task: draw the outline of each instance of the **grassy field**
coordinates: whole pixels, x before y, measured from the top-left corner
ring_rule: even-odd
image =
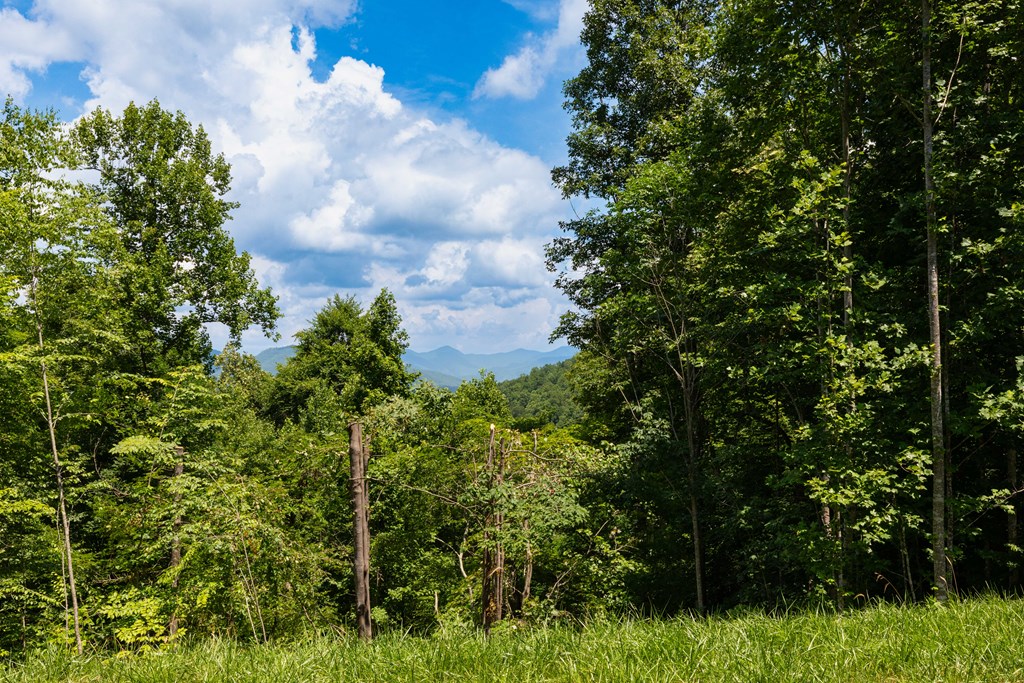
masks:
[[[514,682],[565,681],[737,681],[873,681],[1024,682],[1024,601],[981,598],[956,602],[943,609],[934,605],[903,608],[885,605],[839,615],[806,612],[775,618],[757,612],[708,618],[593,623],[584,628],[534,628],[503,632],[488,639],[475,631],[443,630],[428,638],[388,634],[366,646],[352,639],[319,639],[262,647],[245,647],[222,641],[210,641],[171,652],[127,657],[96,655],[76,658],[61,650],[44,651],[0,669],[0,681],[98,681],[212,682],[461,681]]]

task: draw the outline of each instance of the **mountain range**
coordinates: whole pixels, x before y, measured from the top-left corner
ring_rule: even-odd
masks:
[[[519,349],[513,351],[489,354],[466,354],[447,345],[427,352],[407,351],[403,358],[408,368],[437,385],[454,389],[463,381],[478,377],[481,370],[493,373],[497,382],[516,378],[528,373],[535,368],[567,360],[575,355],[576,349],[566,346],[547,351]],[[265,370],[276,375],[277,366],[284,363],[294,355],[297,347],[292,346],[266,348],[255,356]]]

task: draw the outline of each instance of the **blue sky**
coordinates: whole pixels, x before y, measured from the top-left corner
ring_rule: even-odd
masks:
[[[183,110],[194,123],[201,123],[233,166],[233,199],[242,203],[229,227],[239,247],[251,253],[257,276],[280,296],[282,343],[288,343],[333,293],[354,294],[367,303],[382,286],[394,292],[414,349],[427,350],[447,344],[471,353],[547,347],[548,335],[567,305],[543,265],[543,248],[573,211],[550,184],[550,167],[564,160],[569,121],[562,109],[561,84],[585,63],[578,37],[587,0],[453,0],[443,3],[382,0],[248,0],[243,4],[221,0],[0,0],[0,89],[28,107],[56,108],[67,121],[99,106],[119,112],[129,101],[145,102],[155,97],[167,108]],[[249,333],[245,348],[255,351],[273,342]],[[213,329],[214,343],[222,342],[222,331]]]

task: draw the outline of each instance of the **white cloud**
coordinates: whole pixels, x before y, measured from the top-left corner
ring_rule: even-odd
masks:
[[[474,91],[474,96],[479,97],[484,96],[494,98],[509,96],[519,99],[529,99],[537,95],[545,82],[547,68],[553,63],[552,51],[546,50],[539,52],[533,45],[526,45],[518,53],[506,56],[500,67],[488,70],[481,78]]]
[[[365,177],[356,183],[358,195],[380,207],[381,217],[401,221],[426,223],[447,234],[460,235],[485,233],[498,234],[515,230],[536,231],[539,226],[550,230],[552,217],[560,202],[548,179],[548,168],[543,162],[522,152],[503,147],[473,131],[459,121],[441,125],[425,120],[418,120],[381,143],[374,155],[366,160]]]
[[[469,263],[467,257],[468,248],[465,244],[457,242],[443,242],[434,245],[427,257],[425,265],[421,272],[428,282],[446,285],[451,285],[461,280],[466,273]]]
[[[566,211],[550,182],[548,165],[532,155],[500,145],[459,120],[438,121],[405,105],[385,90],[383,69],[352,57],[339,58],[324,81],[313,77],[311,67],[317,53],[312,28],[346,21],[355,3],[335,0],[249,0],[244,11],[223,0],[175,0],[148,2],[38,0],[28,19],[12,10],[0,11],[0,85],[23,97],[35,74],[57,60],[86,63],[84,76],[91,93],[85,109],[101,105],[116,112],[131,100],[142,103],[158,96],[163,107],[182,110],[194,122],[202,122],[234,168],[232,197],[242,204],[229,226],[239,247],[252,252],[254,270],[280,297],[284,341],[304,327],[330,295],[340,290],[368,302],[382,286],[394,291],[416,349],[449,343],[471,350],[492,350],[492,330],[504,330],[499,347],[542,346],[564,303],[550,286],[541,258],[542,246]],[[563,36],[564,15],[554,36],[544,38],[557,51],[569,40]],[[250,332],[243,338],[254,350],[271,343]]]
[[[43,71],[50,62],[56,59],[67,60],[77,59],[79,48],[66,30],[51,30],[43,24],[29,20],[12,8],[2,8],[0,12],[0,96],[24,97],[31,89],[31,74]]]
[[[351,195],[349,182],[345,180],[338,180],[331,191],[328,203],[309,214],[301,214],[292,219],[290,226],[292,234],[299,245],[333,252],[342,251],[367,251],[384,254],[392,251],[387,244],[375,240],[369,235],[359,231],[373,216],[373,207],[359,205]]]
[[[551,286],[551,278],[545,267],[543,256],[543,241],[506,236],[499,240],[485,241],[477,244],[474,249],[475,260],[482,272],[487,274],[486,283],[522,288],[535,288]]]
[[[531,99],[541,91],[551,72],[561,60],[571,53],[580,53],[579,37],[583,27],[583,17],[588,8],[588,0],[560,0],[557,28],[541,36],[528,36],[526,42],[517,53],[506,56],[499,67],[487,70],[479,80],[474,91],[474,97]],[[536,11],[529,2],[505,0],[516,7],[532,13]]]
[[[0,74],[13,65],[15,73],[26,77],[25,69],[36,70],[55,61],[88,61],[84,75],[94,96],[86,105],[86,110],[100,104],[118,110],[131,100],[147,100],[155,96],[168,101],[186,100],[200,92],[204,66],[220,60],[241,37],[262,24],[334,26],[346,20],[353,10],[354,0],[247,0],[243,9],[228,0],[172,0],[168,2],[124,2],[120,0],[91,0],[82,3],[65,0],[36,0],[29,19],[10,8],[0,14]]]

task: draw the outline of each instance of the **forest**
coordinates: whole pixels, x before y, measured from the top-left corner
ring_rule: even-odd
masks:
[[[409,343],[395,298],[386,288],[368,303],[341,292],[329,299],[298,337],[296,354],[272,377],[239,344],[245,329],[276,337],[277,298],[259,282],[229,233],[231,170],[202,126],[153,102],[90,112],[72,123],[7,101],[0,119],[0,656],[55,644],[77,651],[150,651],[215,637],[260,644],[315,633],[432,633],[450,625],[494,631],[628,615],[703,614],[801,604],[848,610],[873,601],[909,603],[1021,589],[1021,441],[1024,430],[1024,36],[1023,6],[1009,0],[832,2],[827,0],[592,0],[583,24],[587,63],[563,88],[571,123],[566,162],[551,173],[563,196],[597,207],[566,223],[545,254],[551,273],[572,304],[551,336],[580,349],[574,360],[501,385],[487,373],[450,391],[415,377],[401,361]],[[226,328],[233,342],[214,357],[207,329]]]

